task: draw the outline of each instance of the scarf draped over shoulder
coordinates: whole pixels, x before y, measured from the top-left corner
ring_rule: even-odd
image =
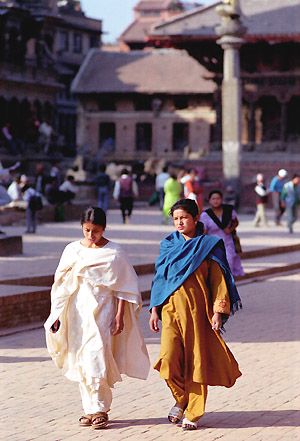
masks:
[[[212,259],[218,263],[223,271],[229,294],[232,314],[237,310],[242,307],[240,298],[231,272],[226,258],[226,254],[223,240],[215,236],[202,235],[201,223],[198,223],[195,237],[186,241],[180,232],[177,231],[172,233],[163,240],[160,245],[160,253],[155,265],[155,273],[151,289],[150,309],[155,306],[162,306],[166,299],[182,285],[185,281],[201,264],[207,258]]]

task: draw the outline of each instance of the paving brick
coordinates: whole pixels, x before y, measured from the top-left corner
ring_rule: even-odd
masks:
[[[168,423],[166,416],[173,402],[168,389],[157,373],[152,368],[147,382],[127,378],[114,389],[110,428],[100,431],[79,427],[77,421],[82,412],[78,384],[67,381],[56,368],[46,352],[43,328],[29,329],[0,337],[0,376],[1,392],[0,413],[0,441],[42,441],[88,441],[99,440],[108,441],[173,439],[177,441],[195,439],[203,441],[272,441],[300,439],[300,411],[299,342],[300,338],[299,317],[299,273],[292,273],[255,281],[251,280],[239,286],[244,306],[243,310],[229,320],[224,337],[239,362],[243,375],[232,389],[212,387],[209,391],[206,413],[197,432],[187,433]],[[60,225],[46,224],[40,227],[43,235],[25,238],[25,256],[8,264],[0,259],[1,270],[13,275],[26,261],[27,269],[22,268],[18,273],[32,272],[34,267],[41,272],[47,263],[48,270],[55,267],[59,254],[65,243],[80,236],[77,223],[67,223]],[[120,240],[129,252],[132,262],[149,262],[157,253],[160,238],[171,231],[171,227],[159,225],[159,216],[152,211],[140,210],[131,226],[118,224],[118,212],[112,213],[113,222],[109,233],[116,241]],[[293,244],[300,240],[300,231],[298,223],[294,237],[289,236],[284,229],[252,229],[251,218],[243,216],[241,223],[241,236],[246,248],[250,250],[256,247]],[[141,314],[141,323],[150,355],[153,364],[159,352],[159,336],[152,334],[148,328],[149,311],[144,307]],[[278,254],[273,264],[285,263],[289,257]],[[49,259],[38,258],[38,252],[44,253],[48,250]],[[297,260],[296,251],[292,258]]]

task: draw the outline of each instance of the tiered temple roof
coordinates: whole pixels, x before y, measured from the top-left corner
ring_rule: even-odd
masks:
[[[135,19],[125,30],[121,35],[119,40],[127,44],[138,42],[142,43],[147,42],[150,29],[155,25],[161,21],[179,14],[189,9],[193,6],[199,5],[199,3],[195,2],[184,3],[179,0],[143,0],[138,2],[134,9],[135,13]]]

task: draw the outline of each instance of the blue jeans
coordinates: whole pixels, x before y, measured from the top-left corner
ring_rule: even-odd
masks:
[[[109,190],[106,188],[108,187],[99,187],[98,190],[98,207],[104,209],[102,210],[106,213],[108,209],[109,195]]]
[[[164,199],[165,195],[164,188],[159,188],[158,193],[159,191],[159,206],[160,210],[163,210],[164,203]]]
[[[293,231],[293,224],[296,222],[297,218],[297,204],[293,204],[295,205],[288,206],[286,207],[287,223],[288,228],[290,233],[294,232]]]
[[[35,233],[36,229],[36,223],[37,225],[36,216],[36,211],[32,210],[28,207],[26,209],[26,231],[31,233]]]

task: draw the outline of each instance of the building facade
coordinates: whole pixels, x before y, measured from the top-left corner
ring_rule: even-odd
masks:
[[[134,8],[134,20],[124,31],[119,37],[119,41],[121,50],[140,50],[150,46],[151,48],[152,44],[150,37],[152,27],[161,22],[166,21],[180,14],[201,5],[197,2],[183,2],[179,0],[140,0]]]
[[[207,139],[209,139],[210,127],[214,123],[215,113],[212,108],[212,99],[216,85],[207,77],[208,71],[185,52],[171,49],[167,50],[121,52],[117,53],[98,50],[91,51],[79,71],[73,83],[72,90],[79,100],[77,136],[78,150],[86,157],[96,157],[98,161],[144,161],[150,158],[163,159],[170,161],[185,159],[199,158],[207,153]]]
[[[300,14],[300,0],[292,0],[285,2],[278,0],[240,0],[243,24],[248,28],[240,51],[243,104],[242,113],[243,119],[242,142],[244,151],[267,152],[281,152],[300,153],[300,127],[298,121],[300,109],[300,33],[298,22]],[[223,59],[223,51],[217,43],[216,27],[220,24],[220,18],[216,12],[216,7],[220,2],[215,2],[208,6],[198,8],[153,27],[151,39],[154,47],[172,47],[184,49],[210,71],[217,86],[214,97],[214,108],[216,112],[216,123],[212,128],[210,142],[210,150],[221,150],[221,90]]]
[[[0,111],[0,124],[10,123],[16,136],[29,146],[34,140],[34,125],[36,120],[40,121],[47,120],[62,139],[64,146],[70,149],[75,149],[76,143],[76,102],[70,91],[70,84],[89,49],[101,46],[101,21],[87,18],[82,11],[78,0],[59,2],[52,0],[24,0],[22,1],[1,1],[0,6]]]

